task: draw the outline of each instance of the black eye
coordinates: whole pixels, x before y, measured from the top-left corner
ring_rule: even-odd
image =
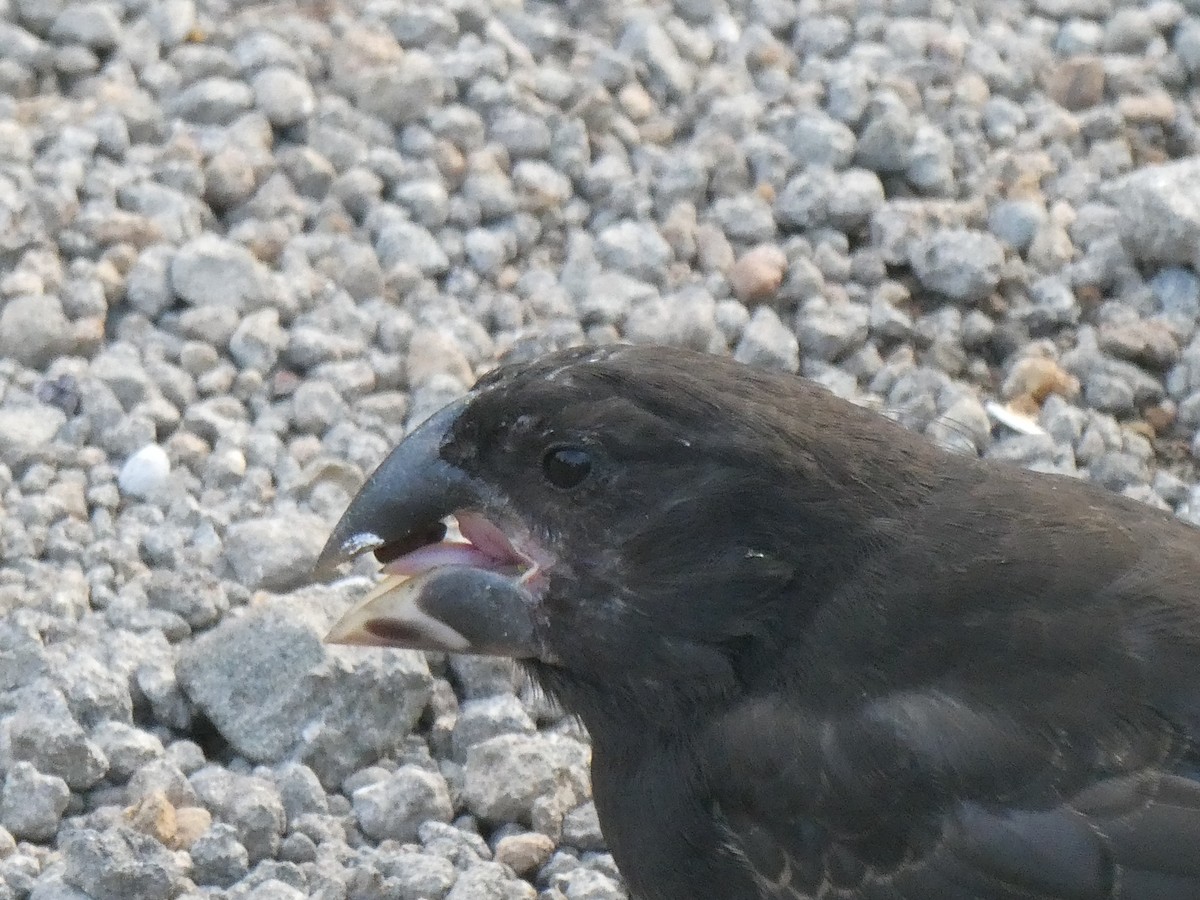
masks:
[[[542,458],[543,471],[548,481],[557,487],[564,489],[574,488],[583,482],[591,471],[592,461],[590,454],[584,449],[571,446],[562,446],[549,449]]]

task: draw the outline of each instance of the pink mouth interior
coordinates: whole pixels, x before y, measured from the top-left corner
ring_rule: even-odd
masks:
[[[384,572],[395,575],[413,576],[444,566],[462,566],[497,571],[517,570],[522,571],[530,568],[533,564],[531,560],[517,550],[499,528],[479,514],[471,512],[456,513],[459,530],[465,541],[443,540],[420,547],[387,562],[383,567]]]

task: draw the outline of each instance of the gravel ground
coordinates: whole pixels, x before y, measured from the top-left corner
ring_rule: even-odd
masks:
[[[801,373],[962,451],[1086,477],[1200,523],[1200,337],[1199,0],[701,0],[543,3],[512,0],[225,2],[214,0],[0,0],[0,900],[149,900],[172,897],[357,900],[615,900],[626,896],[588,801],[586,736],[498,662],[324,647],[319,636],[366,580],[311,586],[306,572],[337,514],[404,429],[461,391],[500,354],[619,339],[679,343]]]

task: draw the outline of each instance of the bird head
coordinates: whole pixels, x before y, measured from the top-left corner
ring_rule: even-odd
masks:
[[[801,616],[781,614],[781,604],[802,604],[848,564],[853,533],[872,506],[887,502],[886,491],[868,487],[873,473],[853,468],[904,451],[908,433],[878,435],[877,419],[799,378],[756,371],[726,359],[659,347],[580,348],[497,369],[410,433],[373,473],[336,526],[317,564],[326,571],[360,553],[373,552],[386,575],[373,592],[333,627],[330,641],[512,657],[524,663],[556,694],[604,694],[611,703],[711,702],[713,693],[733,693],[745,668],[759,665]],[[865,456],[832,439],[848,433],[877,447]]]

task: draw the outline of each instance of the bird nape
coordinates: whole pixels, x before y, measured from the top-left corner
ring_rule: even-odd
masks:
[[[1173,516],[1075,479],[1035,474],[949,452],[798,377],[755,370],[728,360],[659,346],[571,350],[500,368],[411,433],[372,475],[334,530],[319,564],[325,569],[372,550],[387,576],[331,633],[332,641],[510,656],[584,722],[593,740],[593,790],[604,836],[634,896],[642,900],[829,898],[888,900],[1200,900],[1200,785],[1194,777],[1200,720],[1200,539]]]

